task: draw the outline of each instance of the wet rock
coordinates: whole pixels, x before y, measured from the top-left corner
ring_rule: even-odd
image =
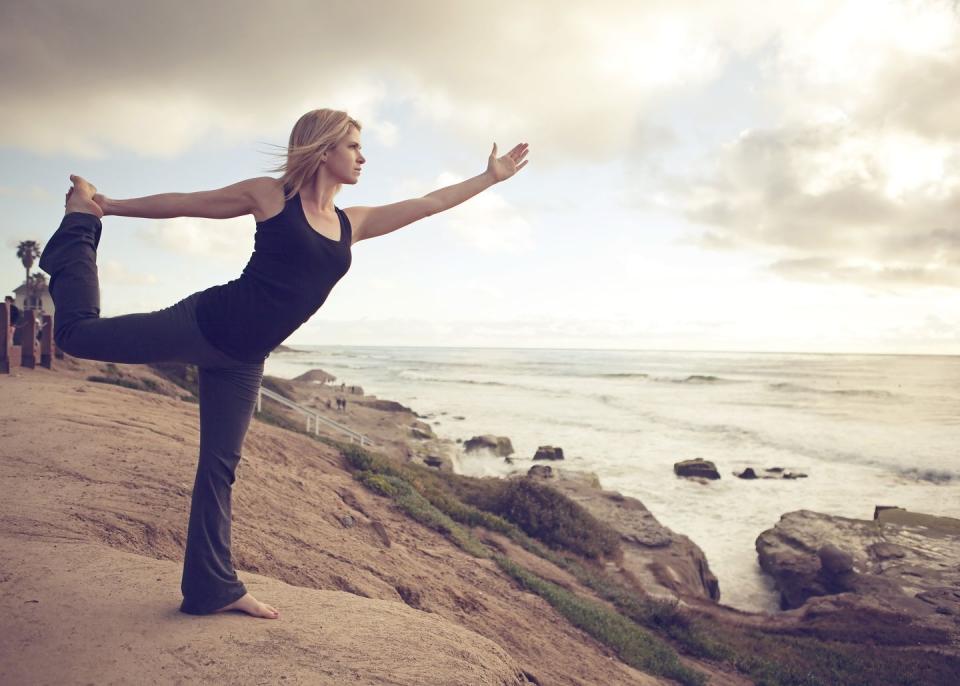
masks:
[[[935,616],[960,616],[960,520],[906,512],[898,509],[881,509],[878,515],[891,521],[850,519],[803,510],[785,514],[776,525],[759,536],[756,545],[761,568],[772,576],[780,593],[782,608],[798,608],[814,597],[853,594],[855,599],[846,603],[867,607],[871,603],[892,612],[902,613],[929,626],[937,625]]]
[[[721,478],[714,463],[712,462],[698,458],[692,460],[682,461],[674,464],[674,471],[677,476],[684,477],[702,478],[715,480]]]
[[[528,470],[527,475],[532,477],[545,478],[551,478],[553,474],[551,466],[547,465],[534,465]]]
[[[508,437],[489,435],[473,436],[463,443],[466,452],[471,452],[483,450],[487,450],[498,456],[506,457],[513,454],[514,450],[511,442]]]
[[[564,459],[563,448],[551,446],[539,446],[532,460],[550,460],[555,461]]]
[[[754,469],[749,467],[744,470],[744,471],[739,473],[735,473],[736,476],[742,479],[754,479],[758,478]]]

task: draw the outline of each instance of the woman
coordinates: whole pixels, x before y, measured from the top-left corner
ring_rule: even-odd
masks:
[[[365,159],[361,151],[360,124],[342,111],[323,109],[305,113],[292,129],[281,179],[260,176],[218,190],[194,193],[171,193],[126,200],[106,198],[84,179],[72,174],[62,223],[43,251],[38,265],[50,275],[49,289],[56,306],[55,339],[59,348],[76,357],[126,363],[177,361],[196,364],[199,372],[200,456],[192,497],[181,587],[183,612],[197,615],[234,610],[265,618],[279,618],[278,610],[254,598],[237,577],[230,555],[231,489],[268,354],[319,309],[333,287],[350,267],[352,243],[383,235],[454,206],[516,173],[526,165],[527,144],[520,144],[499,158],[495,143],[484,173],[418,198],[377,207],[338,208],[333,201],[343,184],[357,184]],[[196,293],[163,310],[101,319],[96,254],[104,215],[162,218],[179,217],[231,218],[252,213],[256,221],[255,249],[240,278]]]

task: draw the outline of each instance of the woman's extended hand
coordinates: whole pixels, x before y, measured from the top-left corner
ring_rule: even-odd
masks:
[[[494,143],[492,151],[489,157],[488,164],[487,173],[497,182],[507,179],[513,175],[527,164],[527,160],[524,160],[528,151],[528,145],[525,143],[518,144],[508,153],[500,157],[496,157],[497,149],[496,143]]]

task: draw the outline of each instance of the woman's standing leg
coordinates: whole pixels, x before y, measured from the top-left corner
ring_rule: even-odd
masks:
[[[230,606],[248,595],[233,566],[231,552],[231,493],[242,451],[242,446],[256,403],[263,372],[263,364],[237,363],[221,367],[199,367],[199,380],[201,436],[200,441],[200,456],[193,491],[181,588],[184,598],[181,611],[191,614],[206,614],[225,609],[239,609],[266,617],[277,614],[275,610],[250,597],[245,602],[258,604],[252,608]]]

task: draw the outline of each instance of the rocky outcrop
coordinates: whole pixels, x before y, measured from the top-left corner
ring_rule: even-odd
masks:
[[[564,456],[562,448],[547,445],[549,446],[539,446],[532,460],[552,460],[554,461],[563,460]]]
[[[761,568],[775,579],[783,609],[799,607],[814,597],[853,593],[844,603],[872,604],[916,618],[929,618],[930,614],[952,619],[960,626],[960,520],[909,513],[903,510],[880,510],[877,520],[857,520],[802,510],[785,514],[775,526],[758,537],[756,545]]]
[[[719,582],[711,571],[702,550],[687,537],[676,533],[660,524],[640,500],[612,491],[603,490],[595,474],[538,465],[530,469],[529,476],[541,479],[582,506],[592,515],[620,533],[624,559],[618,562],[619,570],[625,582],[650,595],[668,598],[720,600]]]
[[[413,414],[412,409],[405,406],[398,402],[387,400],[377,399],[373,399],[355,400],[354,402],[375,410],[386,412],[400,412]]]
[[[483,450],[487,450],[498,456],[505,457],[513,454],[514,450],[511,441],[508,437],[489,435],[473,436],[463,443],[465,452],[473,452]]]
[[[684,477],[708,479],[714,480],[722,478],[713,462],[697,458],[697,459],[682,461],[674,464],[674,471],[677,476]]]
[[[320,369],[313,369],[302,374],[294,378],[293,380],[303,382],[325,384],[336,380],[335,376]]]
[[[548,479],[553,476],[552,468],[548,465],[534,465],[528,470],[527,475],[530,476]]]
[[[416,439],[421,440],[428,440],[436,438],[431,426],[424,422],[418,420],[414,420],[410,427],[411,436]]]

